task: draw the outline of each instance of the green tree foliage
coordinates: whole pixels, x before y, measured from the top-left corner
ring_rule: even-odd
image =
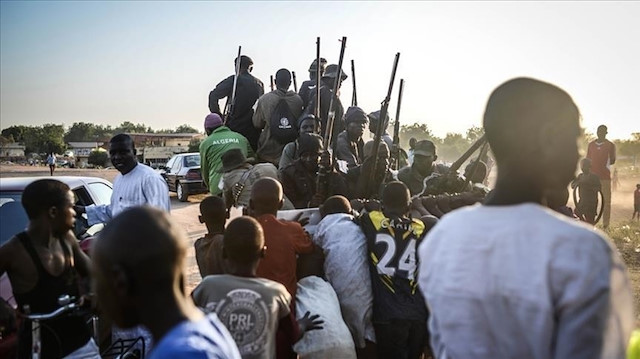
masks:
[[[153,130],[149,127],[148,127],[143,124],[133,124],[132,122],[126,121],[122,123],[119,126],[114,129],[114,135],[116,134],[127,133],[153,133]]]
[[[175,133],[196,133],[200,132],[196,129],[186,124],[185,124],[178,126],[175,131]]]
[[[96,125],[91,123],[80,122],[76,122],[68,129],[64,136],[64,140],[66,143],[70,142],[101,141],[103,142],[108,141],[113,134],[113,129],[109,126]]]
[[[199,152],[199,147],[202,141],[203,140],[195,139],[196,138],[192,139],[191,140],[189,144],[188,152]]]
[[[2,136],[14,142],[24,142],[24,134],[28,131],[29,127],[27,126],[19,125],[15,125],[17,126],[11,126],[2,130],[1,133]]]
[[[88,163],[93,165],[95,166],[106,167],[108,163],[109,159],[108,153],[105,151],[93,150],[89,155],[88,159]]]

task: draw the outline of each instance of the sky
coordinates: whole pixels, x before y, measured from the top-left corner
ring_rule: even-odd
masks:
[[[316,37],[321,36],[321,56],[337,64],[342,36],[348,37],[343,68],[350,75],[350,60],[355,60],[359,106],[369,113],[378,109],[387,92],[395,52],[401,52],[390,112],[395,115],[399,78],[406,79],[400,123],[425,123],[438,137],[450,132],[463,133],[472,126],[480,126],[485,105],[491,90],[510,78],[524,76],[551,82],[568,91],[581,110],[585,130],[593,133],[599,124],[608,124],[610,138],[628,138],[640,128],[640,2],[273,2],[267,1],[239,2],[175,2],[165,1],[111,2],[1,1],[0,6],[0,127],[54,123],[68,126],[77,121],[116,126],[124,121],[142,123],[155,129],[174,128],[184,123],[201,130],[207,111],[208,94],[218,82],[233,73],[238,46],[255,61],[253,74],[263,81],[269,92],[269,77],[282,67],[295,71],[298,85],[308,78],[308,67],[315,57]],[[349,77],[340,92],[344,105],[350,104],[352,85]]]

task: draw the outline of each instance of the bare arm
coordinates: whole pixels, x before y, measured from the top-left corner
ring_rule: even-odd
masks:
[[[614,143],[612,141],[612,149],[610,155],[610,163],[611,165],[615,164],[616,160],[616,147]]]

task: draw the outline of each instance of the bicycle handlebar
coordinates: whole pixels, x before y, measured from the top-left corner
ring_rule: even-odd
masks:
[[[31,320],[47,320],[56,318],[67,312],[80,307],[77,303],[71,303],[61,307],[50,313],[42,314],[25,314],[24,317]]]

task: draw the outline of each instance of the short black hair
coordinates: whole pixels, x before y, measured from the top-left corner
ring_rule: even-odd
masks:
[[[410,199],[410,194],[409,190],[406,185],[402,182],[398,181],[392,181],[386,185],[383,191],[382,198],[382,202],[383,208],[387,208],[392,210],[401,211],[407,210],[409,205]]]
[[[130,142],[133,149],[134,148],[135,150],[135,144],[132,138],[128,135],[124,133],[122,133],[114,136],[110,139],[109,143],[128,142]]]
[[[247,216],[243,216],[234,219],[229,223],[224,232],[223,243],[224,252],[227,258],[232,261],[244,264],[249,264],[258,259],[261,251],[264,246],[264,233],[261,224],[251,217]]]
[[[226,220],[226,206],[224,201],[221,197],[215,196],[208,196],[203,199],[199,206],[200,212],[205,223],[224,223]]]
[[[567,119],[573,118],[577,121],[580,115],[577,107],[568,93],[552,84],[529,78],[517,78],[505,82],[493,91],[487,103],[483,119],[483,125],[487,140],[498,163],[503,161],[522,162],[524,156],[529,156],[539,148],[539,136],[551,126],[560,126],[565,124]]]
[[[33,182],[26,187],[23,192],[21,201],[29,219],[33,220],[52,207],[61,207],[67,199],[67,194],[70,190],[70,187],[66,184],[57,180],[51,179],[41,179]]]
[[[291,83],[292,76],[290,71],[286,69],[282,68],[276,72],[275,79],[275,83],[277,87],[282,88],[289,88],[289,87]]]
[[[352,214],[352,208],[350,203],[348,199],[343,196],[339,195],[335,195],[330,197],[329,197],[319,209],[322,217],[332,214],[342,213],[347,214]]]

